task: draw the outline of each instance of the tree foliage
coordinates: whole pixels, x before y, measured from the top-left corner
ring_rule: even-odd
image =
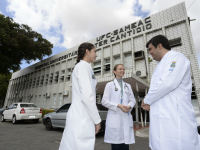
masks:
[[[4,101],[6,96],[7,90],[9,83],[10,78],[11,80],[11,75],[13,74],[10,73],[8,74],[5,75],[6,74],[1,75],[3,74],[0,74],[0,100],[3,100]]]
[[[23,59],[24,60],[28,63],[32,61],[37,59],[42,60],[43,57],[51,55],[52,53],[53,44],[52,44],[47,40],[42,37],[42,35],[32,30],[28,25],[15,23],[13,19],[9,17],[5,17],[4,15],[0,14],[0,74],[8,74],[12,71],[20,70],[20,65]]]

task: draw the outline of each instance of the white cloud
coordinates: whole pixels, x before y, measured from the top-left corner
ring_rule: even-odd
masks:
[[[83,42],[94,38],[103,34],[114,30],[135,21],[140,19],[140,17],[136,16],[135,8],[135,4],[139,1],[139,3],[142,7],[142,11],[152,14],[168,8],[179,3],[184,0],[163,1],[165,0],[101,0],[59,0],[25,0],[21,1],[17,0],[7,0],[9,4],[6,11],[14,12],[14,18],[16,22],[27,24],[35,30],[40,33],[46,38],[54,44],[54,46],[61,46],[67,48],[74,46]],[[198,28],[200,25],[200,17],[198,14],[198,6],[200,6],[200,1],[196,1],[189,9],[187,15],[198,20],[191,22],[191,27],[195,45],[200,61],[200,41],[199,43],[200,36]],[[186,4],[186,8],[193,2],[190,0],[185,0]]]
[[[0,10],[0,14],[2,14],[2,12]]]
[[[28,24],[30,26],[35,30],[41,33],[44,37],[53,42],[54,46],[62,46],[68,48],[76,45],[100,35],[130,23],[139,19],[141,17],[133,16],[134,12],[133,8],[137,0],[123,0],[125,1],[117,0],[101,0],[103,1],[95,0],[75,0],[71,1],[67,0],[42,0],[33,0],[35,1],[28,0],[24,1],[12,0],[8,0],[9,4],[7,8],[8,11],[14,12],[14,20],[20,23]]]
[[[192,31],[192,34],[194,42],[195,48],[196,50],[199,63],[200,65],[200,41],[199,43],[200,37],[199,31],[200,21],[200,15],[198,13],[199,11],[200,1],[194,1],[196,2],[189,0],[185,0],[186,8],[190,7],[187,11],[188,16],[192,19],[196,18],[196,21],[192,21],[190,26]],[[139,2],[142,6],[142,10],[145,11],[149,11],[151,15],[155,13],[173,6],[179,3],[183,2],[183,0],[171,0],[170,2],[165,0],[157,0],[153,2],[152,0],[139,0]],[[193,4],[191,3],[194,2]],[[152,7],[149,7],[150,6]]]
[[[40,61],[38,59],[36,60],[34,62],[34,60],[30,63],[31,65],[36,63]]]

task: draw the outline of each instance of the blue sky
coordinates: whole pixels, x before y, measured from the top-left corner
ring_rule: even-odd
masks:
[[[85,0],[81,1],[77,0],[70,1],[64,0],[37,0],[33,1],[29,0],[25,1],[13,0],[0,0],[0,12],[4,15],[14,18],[15,22],[27,24],[34,30],[43,35],[43,37],[50,41],[54,44],[54,48],[52,50],[54,55],[74,46],[103,34],[111,31],[115,29],[128,24],[172,6],[183,1],[181,0],[174,0],[169,3],[169,1],[157,0],[101,0],[103,1],[95,0]],[[195,47],[197,52],[198,59],[200,60],[200,44],[199,40],[200,36],[198,29],[200,25],[200,19],[196,12],[198,9],[198,3],[200,6],[200,2],[197,1],[188,11],[188,15],[192,18],[198,19],[196,21],[191,23],[191,27],[193,35]],[[37,62],[37,61],[27,64],[23,60],[21,67],[21,69],[25,68]],[[186,8],[191,4],[191,0],[186,0]]]
[[[14,13],[12,12],[7,11],[6,6],[7,8],[8,4],[7,0],[1,0],[0,5],[0,11],[3,15],[8,16],[12,18],[14,18]],[[62,47],[54,46],[52,50],[52,55],[58,54],[59,53],[67,49],[68,48]],[[22,69],[27,67],[33,64],[28,64],[24,61],[22,61],[21,68]],[[53,27],[50,31],[50,34],[53,34],[51,35],[55,34],[56,30],[53,29]],[[60,39],[61,43],[63,41],[63,37],[64,36],[60,35],[61,41]],[[44,59],[46,58],[48,57],[44,57]]]

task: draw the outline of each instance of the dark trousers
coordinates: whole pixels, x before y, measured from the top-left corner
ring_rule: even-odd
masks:
[[[129,150],[129,145],[127,144],[111,144],[111,146],[112,150]]]

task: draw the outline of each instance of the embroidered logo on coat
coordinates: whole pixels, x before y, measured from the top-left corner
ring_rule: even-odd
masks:
[[[96,79],[95,74],[93,74],[92,77],[94,79]]]
[[[176,62],[174,60],[170,66],[170,67],[169,71],[173,71],[176,65]]]
[[[92,79],[96,79],[95,75],[91,70],[92,75]]]

